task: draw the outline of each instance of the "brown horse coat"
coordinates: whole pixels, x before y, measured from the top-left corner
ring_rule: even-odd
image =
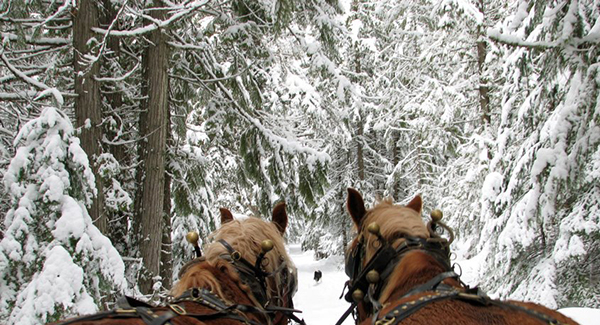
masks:
[[[523,312],[508,307],[496,306],[484,306],[471,302],[451,299],[429,303],[406,319],[400,324],[440,324],[470,325],[477,324],[501,325],[508,324],[531,325],[548,324]],[[425,292],[401,298],[411,288],[424,283],[443,271],[443,267],[431,256],[423,252],[415,251],[406,255],[395,269],[389,281],[395,288],[391,292],[386,304],[379,314],[384,316],[395,307],[418,299],[432,292]],[[512,301],[507,302],[516,304],[549,316],[564,324],[578,324],[560,313],[535,303]],[[466,291],[455,279],[448,279],[443,282],[461,291]],[[370,318],[362,321],[361,325],[373,324]]]

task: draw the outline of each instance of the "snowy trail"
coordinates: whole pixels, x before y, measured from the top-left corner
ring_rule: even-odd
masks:
[[[298,290],[294,298],[294,302],[295,308],[304,311],[297,316],[304,319],[307,325],[334,325],[344,312],[350,305],[343,299],[339,299],[342,289],[347,278],[344,272],[337,268],[344,264],[341,257],[334,257],[322,260],[315,261],[312,251],[302,252],[300,244],[293,244],[288,246],[289,253],[298,270]],[[322,280],[316,284],[313,278],[315,269],[322,270]],[[351,315],[343,324],[347,325],[355,324]]]

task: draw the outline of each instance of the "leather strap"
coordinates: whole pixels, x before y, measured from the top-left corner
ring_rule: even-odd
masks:
[[[439,274],[425,283],[416,287],[412,289],[401,298],[407,297],[419,293],[429,291],[435,291],[436,287],[444,280],[448,278],[458,278],[458,276],[454,271],[444,272]]]
[[[522,306],[510,303],[490,299],[486,294],[473,294],[460,292],[452,288],[449,290],[437,290],[432,293],[399,305],[387,313],[381,318],[379,318],[377,312],[374,316],[373,321],[373,325],[394,325],[398,324],[411,315],[425,306],[430,303],[447,299],[456,299],[484,306],[488,306],[492,305],[506,309],[511,309],[521,311],[550,325],[564,325],[561,322],[550,316]]]

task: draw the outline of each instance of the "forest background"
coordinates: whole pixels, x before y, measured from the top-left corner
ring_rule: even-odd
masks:
[[[600,2],[592,0],[369,0],[201,0],[197,1],[81,0],[3,0],[0,5],[0,172],[5,184],[0,191],[0,323],[34,324],[110,307],[114,297],[123,293],[159,300],[193,252],[183,238],[190,229],[199,231],[203,240],[215,228],[219,206],[243,214],[268,215],[274,203],[284,200],[292,217],[288,240],[314,250],[319,258],[342,253],[353,232],[344,208],[346,187],[358,188],[368,200],[390,196],[400,203],[419,193],[424,197],[425,211],[440,207],[468,256],[480,258],[479,285],[498,296],[537,301],[553,308],[571,306],[600,307],[600,116],[599,85]]]

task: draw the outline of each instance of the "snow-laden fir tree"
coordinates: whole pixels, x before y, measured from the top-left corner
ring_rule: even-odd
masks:
[[[52,321],[71,315],[97,312],[106,297],[124,290],[126,286],[123,261],[111,243],[93,224],[87,210],[92,198],[95,194],[94,179],[87,156],[80,146],[71,122],[62,112],[53,107],[46,107],[40,115],[23,126],[14,143],[18,147],[4,178],[4,183],[11,196],[11,207],[4,220],[4,237],[0,243],[0,322],[8,324],[38,324]]]
[[[479,198],[471,207],[457,212],[452,222],[465,225],[470,221],[470,227],[456,227],[464,239],[470,238],[472,251],[483,264],[478,275],[482,286],[496,296],[537,301],[553,308],[574,305],[598,306],[600,234],[600,184],[597,173],[600,141],[600,120],[598,68],[600,29],[598,4],[591,1],[515,1],[510,3],[507,17],[486,33],[494,43],[493,59],[503,63],[501,77],[495,80],[501,104],[492,108],[492,136],[481,137],[464,157],[478,157],[469,163],[463,159],[456,162],[472,166],[465,177],[457,177],[453,187],[460,190],[446,193],[459,203],[467,192]],[[461,169],[457,163],[455,170]]]

